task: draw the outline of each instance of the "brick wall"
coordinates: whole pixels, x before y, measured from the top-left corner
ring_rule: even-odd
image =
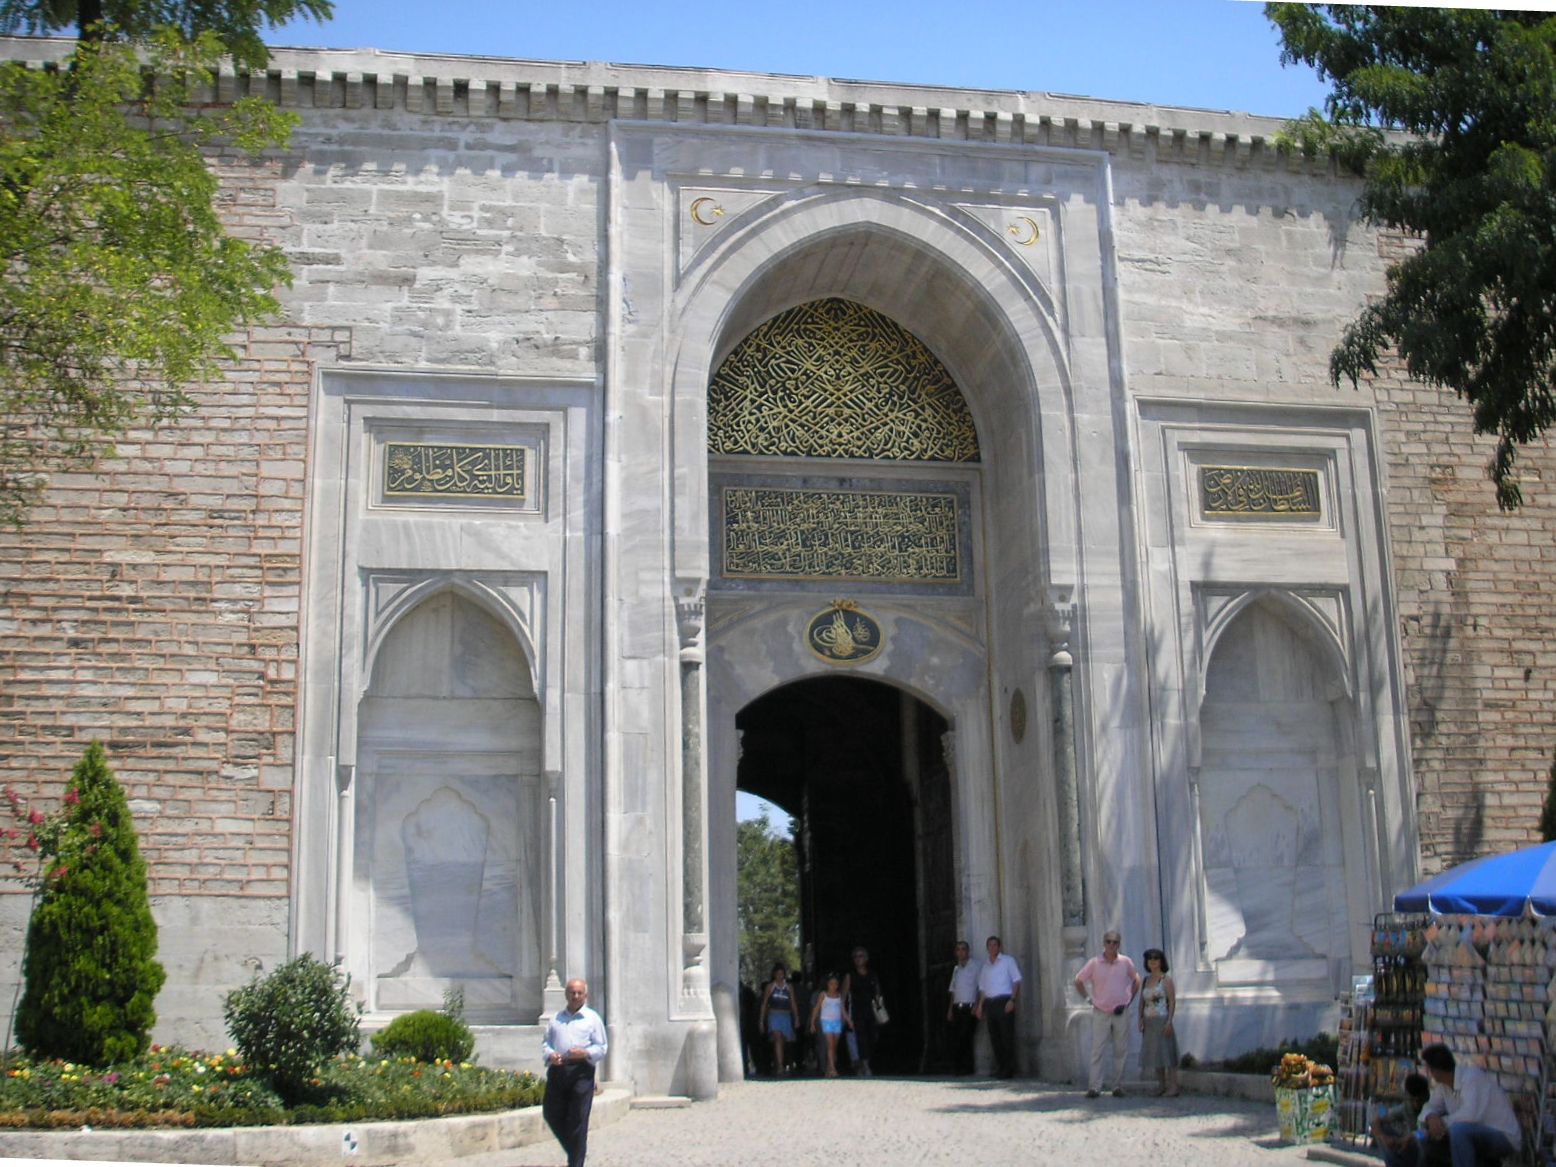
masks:
[[[1397,369],[1374,384],[1388,483],[1387,505],[1404,662],[1424,875],[1476,856],[1539,842],[1538,823],[1556,743],[1556,454],[1543,444],[1519,453],[1525,504],[1517,513],[1500,513],[1486,472],[1494,442],[1472,435],[1469,406],[1455,395],[1410,382]]]
[[[223,385],[196,391],[193,414],[176,424],[128,437],[98,472],[57,476],[24,530],[0,534],[0,780],[48,810],[56,806],[68,773],[92,737],[101,738],[132,803],[154,894],[242,894],[259,897],[287,896],[291,845],[291,797],[308,401],[314,361],[336,361],[349,332],[280,327],[253,331],[243,346],[247,354]]]

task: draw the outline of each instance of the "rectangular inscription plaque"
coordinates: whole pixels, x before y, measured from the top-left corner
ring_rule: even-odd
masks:
[[[1259,467],[1224,467],[1201,466],[1199,472],[1203,515],[1208,517],[1251,518],[1318,518],[1321,514],[1318,472],[1314,470]]]
[[[957,496],[946,493],[901,493],[760,487],[724,487],[723,494],[722,571],[725,578],[887,581],[921,583],[958,583],[961,577]]]
[[[526,498],[526,446],[475,446],[444,444],[391,443],[385,447],[385,497],[501,498],[522,501]]]

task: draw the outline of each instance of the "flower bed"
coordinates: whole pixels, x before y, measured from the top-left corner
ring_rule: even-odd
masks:
[[[495,1111],[537,1105],[543,1093],[543,1083],[532,1074],[488,1069],[465,1063],[346,1057],[328,1063],[310,1083],[309,1095],[288,1109],[262,1076],[243,1063],[234,1050],[212,1054],[155,1046],[137,1060],[100,1070],[62,1061],[35,1061],[19,1056],[10,1060],[0,1081],[0,1128],[52,1129],[89,1127],[103,1129],[223,1127],[409,1119]]]

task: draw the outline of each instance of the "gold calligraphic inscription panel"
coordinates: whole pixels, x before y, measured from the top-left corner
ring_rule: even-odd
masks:
[[[908,493],[752,486],[727,486],[722,491],[721,575],[730,579],[847,580],[876,582],[954,584],[961,581],[958,497],[949,493]]]
[[[527,446],[388,442],[385,447],[384,498],[405,499],[425,498],[506,499],[523,503],[527,498]]]
[[[848,300],[832,298],[799,305],[768,320],[746,337],[722,363],[709,386],[709,450],[716,454],[964,462],[979,461],[978,435],[964,398],[947,370],[922,342],[885,315]]]
[[[1320,477],[1316,470],[1291,468],[1200,466],[1199,475],[1202,514],[1207,518],[1313,520],[1321,517]]]

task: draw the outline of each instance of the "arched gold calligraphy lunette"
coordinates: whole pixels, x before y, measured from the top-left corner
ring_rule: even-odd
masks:
[[[714,219],[725,215],[723,207],[717,205],[716,200],[707,196],[700,196],[691,203],[689,213],[692,220],[701,225],[714,225]],[[712,204],[711,213],[715,218],[703,218],[703,209],[705,204]]]
[[[1040,230],[1035,220],[1029,216],[1018,216],[1015,222],[1008,228],[1008,232],[1019,246],[1032,246],[1037,242],[1040,236]]]

